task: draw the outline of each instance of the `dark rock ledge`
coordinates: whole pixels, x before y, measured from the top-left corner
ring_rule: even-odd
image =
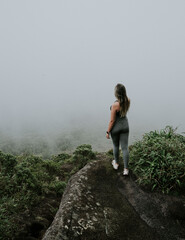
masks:
[[[170,195],[165,195],[160,193],[152,192],[154,193],[143,191],[133,180],[132,173],[128,178],[124,178],[120,175],[118,182],[118,188],[120,192],[121,192],[134,208],[140,216],[147,224],[158,232],[162,239],[171,240],[185,240],[185,196],[178,197]]]
[[[107,159],[95,161],[88,164],[73,176],[69,181],[65,191],[58,211],[51,225],[44,235],[43,240],[74,240],[78,239],[83,240],[140,240],[146,239],[155,240],[164,239],[156,230],[147,224],[140,216],[122,193],[118,190],[117,185],[119,178],[119,174],[116,173]]]

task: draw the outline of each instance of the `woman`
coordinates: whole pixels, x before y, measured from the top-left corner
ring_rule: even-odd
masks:
[[[119,145],[121,142],[121,147],[123,155],[124,167],[123,175],[127,175],[129,174],[128,165],[129,158],[128,145],[129,127],[128,120],[126,115],[128,110],[130,106],[130,100],[127,96],[125,87],[121,84],[117,84],[115,88],[115,96],[117,99],[113,104],[111,107],[111,117],[106,134],[106,138],[109,139],[110,137],[109,135],[111,134],[111,136],[113,143],[113,149],[114,159],[112,162],[113,168],[117,170],[119,166]]]

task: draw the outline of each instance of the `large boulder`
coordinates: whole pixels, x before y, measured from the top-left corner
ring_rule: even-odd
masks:
[[[73,176],[69,181],[65,191],[58,211],[51,225],[44,235],[43,240],[74,240],[78,239],[83,240],[121,240],[123,239],[136,240],[151,239],[149,240],[160,239],[157,233],[142,220],[139,215],[123,195],[118,191],[117,186],[118,176],[112,168],[110,162],[106,160],[97,160],[99,161],[94,161],[88,164]]]

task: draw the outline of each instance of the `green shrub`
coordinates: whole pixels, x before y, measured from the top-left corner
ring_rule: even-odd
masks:
[[[2,211],[5,209],[1,209],[0,212],[0,239],[11,239],[12,235],[13,237],[13,231],[16,229],[13,229],[14,227],[11,221],[11,219],[8,219],[5,215],[5,211]]]
[[[56,156],[52,156],[52,160],[56,162],[64,162],[72,156],[66,153],[61,153]]]
[[[49,187],[50,190],[54,190],[57,194],[57,195],[61,196],[62,195],[64,191],[66,186],[66,182],[57,180],[56,180],[52,182]]]
[[[26,190],[30,189],[38,193],[41,193],[41,189],[42,187],[40,182],[36,175],[29,167],[28,168],[24,162],[18,165],[17,164],[16,171],[16,175],[15,179],[16,185],[21,187],[23,189],[21,190],[28,191]]]
[[[130,148],[130,161],[129,163],[133,171],[137,178],[137,182],[142,185],[152,190],[156,190],[160,191],[164,193],[168,193],[172,192],[181,193],[185,188],[185,137],[175,132],[177,131],[168,125],[166,128],[160,131],[152,131],[148,133],[144,134],[143,139],[134,143]]]
[[[83,145],[78,146],[74,152],[73,155],[73,160],[77,163],[79,168],[81,168],[87,164],[90,160],[95,159],[96,155],[95,154],[92,150],[92,149],[91,145],[87,144],[83,144]]]
[[[0,151],[0,170],[6,174],[12,175],[10,174],[12,174],[17,163],[16,157],[10,154],[5,154]]]
[[[52,160],[45,160],[42,165],[47,171],[50,175],[51,176],[53,176],[59,173],[60,173],[61,165],[61,163],[60,162],[56,162]]]

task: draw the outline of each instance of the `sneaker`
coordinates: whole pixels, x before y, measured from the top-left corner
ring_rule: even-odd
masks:
[[[117,170],[119,166],[119,163],[118,165],[114,159],[112,162],[112,164],[114,169]]]
[[[125,176],[129,174],[129,170],[125,168],[124,167],[123,175]]]

